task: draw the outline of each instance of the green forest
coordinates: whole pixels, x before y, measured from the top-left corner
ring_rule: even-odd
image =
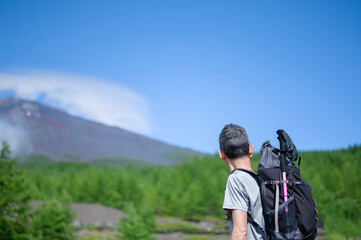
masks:
[[[135,208],[144,208],[149,209],[157,216],[171,216],[189,220],[200,219],[209,217],[223,219],[222,203],[225,185],[229,172],[226,166],[217,155],[206,155],[201,158],[194,158],[174,166],[154,166],[137,161],[133,162],[120,159],[111,161],[104,159],[103,164],[101,159],[97,159],[95,164],[75,162],[56,162],[45,156],[31,156],[26,162],[17,162],[16,171],[21,171],[22,186],[21,191],[30,199],[50,202],[54,200],[65,203],[75,202],[92,203],[99,203],[122,210],[129,208],[129,204]],[[361,236],[361,173],[361,146],[354,146],[347,149],[333,151],[302,152],[301,176],[310,183],[315,201],[317,205],[319,216],[324,223],[324,227],[327,233],[346,238],[355,238]],[[258,166],[259,154],[255,154],[252,158],[252,167],[256,171]]]

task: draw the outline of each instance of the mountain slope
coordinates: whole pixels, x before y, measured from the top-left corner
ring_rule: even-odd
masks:
[[[178,147],[159,141],[116,127],[110,127],[102,124],[72,116],[62,111],[35,102],[12,98],[0,99],[0,120],[11,128],[16,128],[16,134],[11,134],[11,137],[18,137],[16,144],[19,149],[19,153],[28,153],[48,155],[55,159],[60,160],[66,159],[65,155],[70,154],[75,155],[84,161],[90,161],[97,158],[119,158],[136,159],[155,164],[170,165],[182,160],[185,160],[192,156],[198,156],[202,155],[201,153],[188,149]],[[1,132],[7,131],[2,129]]]

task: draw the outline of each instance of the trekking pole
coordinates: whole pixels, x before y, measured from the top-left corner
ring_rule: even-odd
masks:
[[[284,202],[286,202],[288,200],[286,176],[286,153],[288,150],[288,145],[285,138],[282,133],[285,131],[281,129],[277,131],[278,137],[277,137],[280,143],[280,158],[281,172],[283,183]],[[285,209],[285,211],[288,212],[288,207],[286,204]]]
[[[278,139],[280,143],[280,158],[281,172],[283,185],[284,203],[288,200],[287,185],[286,165],[286,154],[289,150],[289,144],[283,134],[287,134],[282,130],[281,129],[277,131],[278,137]],[[290,223],[289,216],[289,210],[288,205],[285,205],[285,208],[286,232],[289,232]]]

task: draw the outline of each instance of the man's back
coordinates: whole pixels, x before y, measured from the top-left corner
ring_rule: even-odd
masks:
[[[259,224],[264,229],[264,219],[262,209],[262,205],[259,187],[256,181],[250,174],[240,170],[235,170],[228,178],[225,193],[224,199],[223,208],[228,211],[235,210],[239,210],[250,213],[255,222]],[[262,239],[261,235],[252,224],[248,222],[247,225],[247,239]],[[231,217],[229,222],[231,235],[233,228],[233,222]],[[231,216],[233,214],[228,214]]]

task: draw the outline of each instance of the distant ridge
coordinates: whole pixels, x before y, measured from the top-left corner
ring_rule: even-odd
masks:
[[[147,162],[152,164],[169,165],[186,160],[192,156],[201,156],[202,154],[193,150],[179,147],[116,127],[112,127],[99,123],[75,117],[65,112],[44,105],[37,102],[24,100],[15,98],[5,98],[0,100],[0,121],[4,122],[12,128],[17,129],[20,133],[11,135],[18,135],[19,154],[25,154],[29,153],[47,155],[57,160],[69,160],[64,156],[69,155],[79,157],[81,161],[90,162],[95,159],[104,158],[116,158],[135,159]],[[0,131],[0,139],[3,140],[2,134]]]

